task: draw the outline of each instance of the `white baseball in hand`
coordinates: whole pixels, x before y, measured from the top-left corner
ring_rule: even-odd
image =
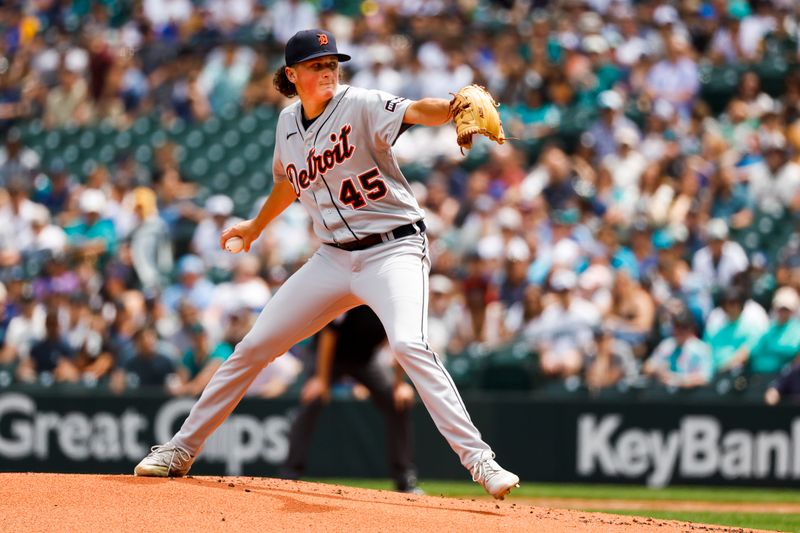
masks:
[[[242,238],[237,236],[234,236],[225,241],[225,249],[230,252],[235,254],[241,252],[244,247],[244,242]]]

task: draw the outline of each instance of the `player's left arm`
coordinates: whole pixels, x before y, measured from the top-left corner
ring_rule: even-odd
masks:
[[[407,106],[403,119],[404,124],[431,126],[439,126],[446,123],[452,118],[450,112],[450,103],[448,100],[439,98],[425,98],[413,102]]]

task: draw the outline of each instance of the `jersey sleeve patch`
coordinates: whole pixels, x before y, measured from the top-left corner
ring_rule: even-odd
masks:
[[[364,109],[371,136],[379,149],[390,148],[396,139],[406,110],[412,102],[406,98],[378,90],[364,91]]]
[[[390,112],[395,112],[395,111],[400,103],[407,99],[403,97],[396,97],[392,99],[385,102],[385,109]]]

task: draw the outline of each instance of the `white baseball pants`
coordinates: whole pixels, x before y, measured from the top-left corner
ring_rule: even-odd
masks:
[[[381,320],[395,356],[412,381],[438,429],[468,469],[490,448],[471,421],[455,385],[438,357],[427,345],[428,276],[430,267],[426,236],[419,234],[376,245],[365,250],[350,252],[324,245],[293,275],[282,285],[260,314],[253,327],[215,374],[171,442],[195,456],[213,432],[231,413],[261,369],[300,341],[316,332],[346,310],[361,304],[367,304]]]

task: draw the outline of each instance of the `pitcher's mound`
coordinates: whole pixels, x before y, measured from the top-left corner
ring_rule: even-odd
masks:
[[[138,478],[131,476],[43,474],[0,474],[0,531],[84,531],[199,532],[203,531],[258,532],[316,531],[331,532],[480,532],[501,531],[505,533],[528,531],[544,532],[687,531],[729,531],[723,527],[691,525],[677,522],[535,507],[510,498],[503,502],[412,495],[331,485],[249,477],[192,477],[181,479]]]

